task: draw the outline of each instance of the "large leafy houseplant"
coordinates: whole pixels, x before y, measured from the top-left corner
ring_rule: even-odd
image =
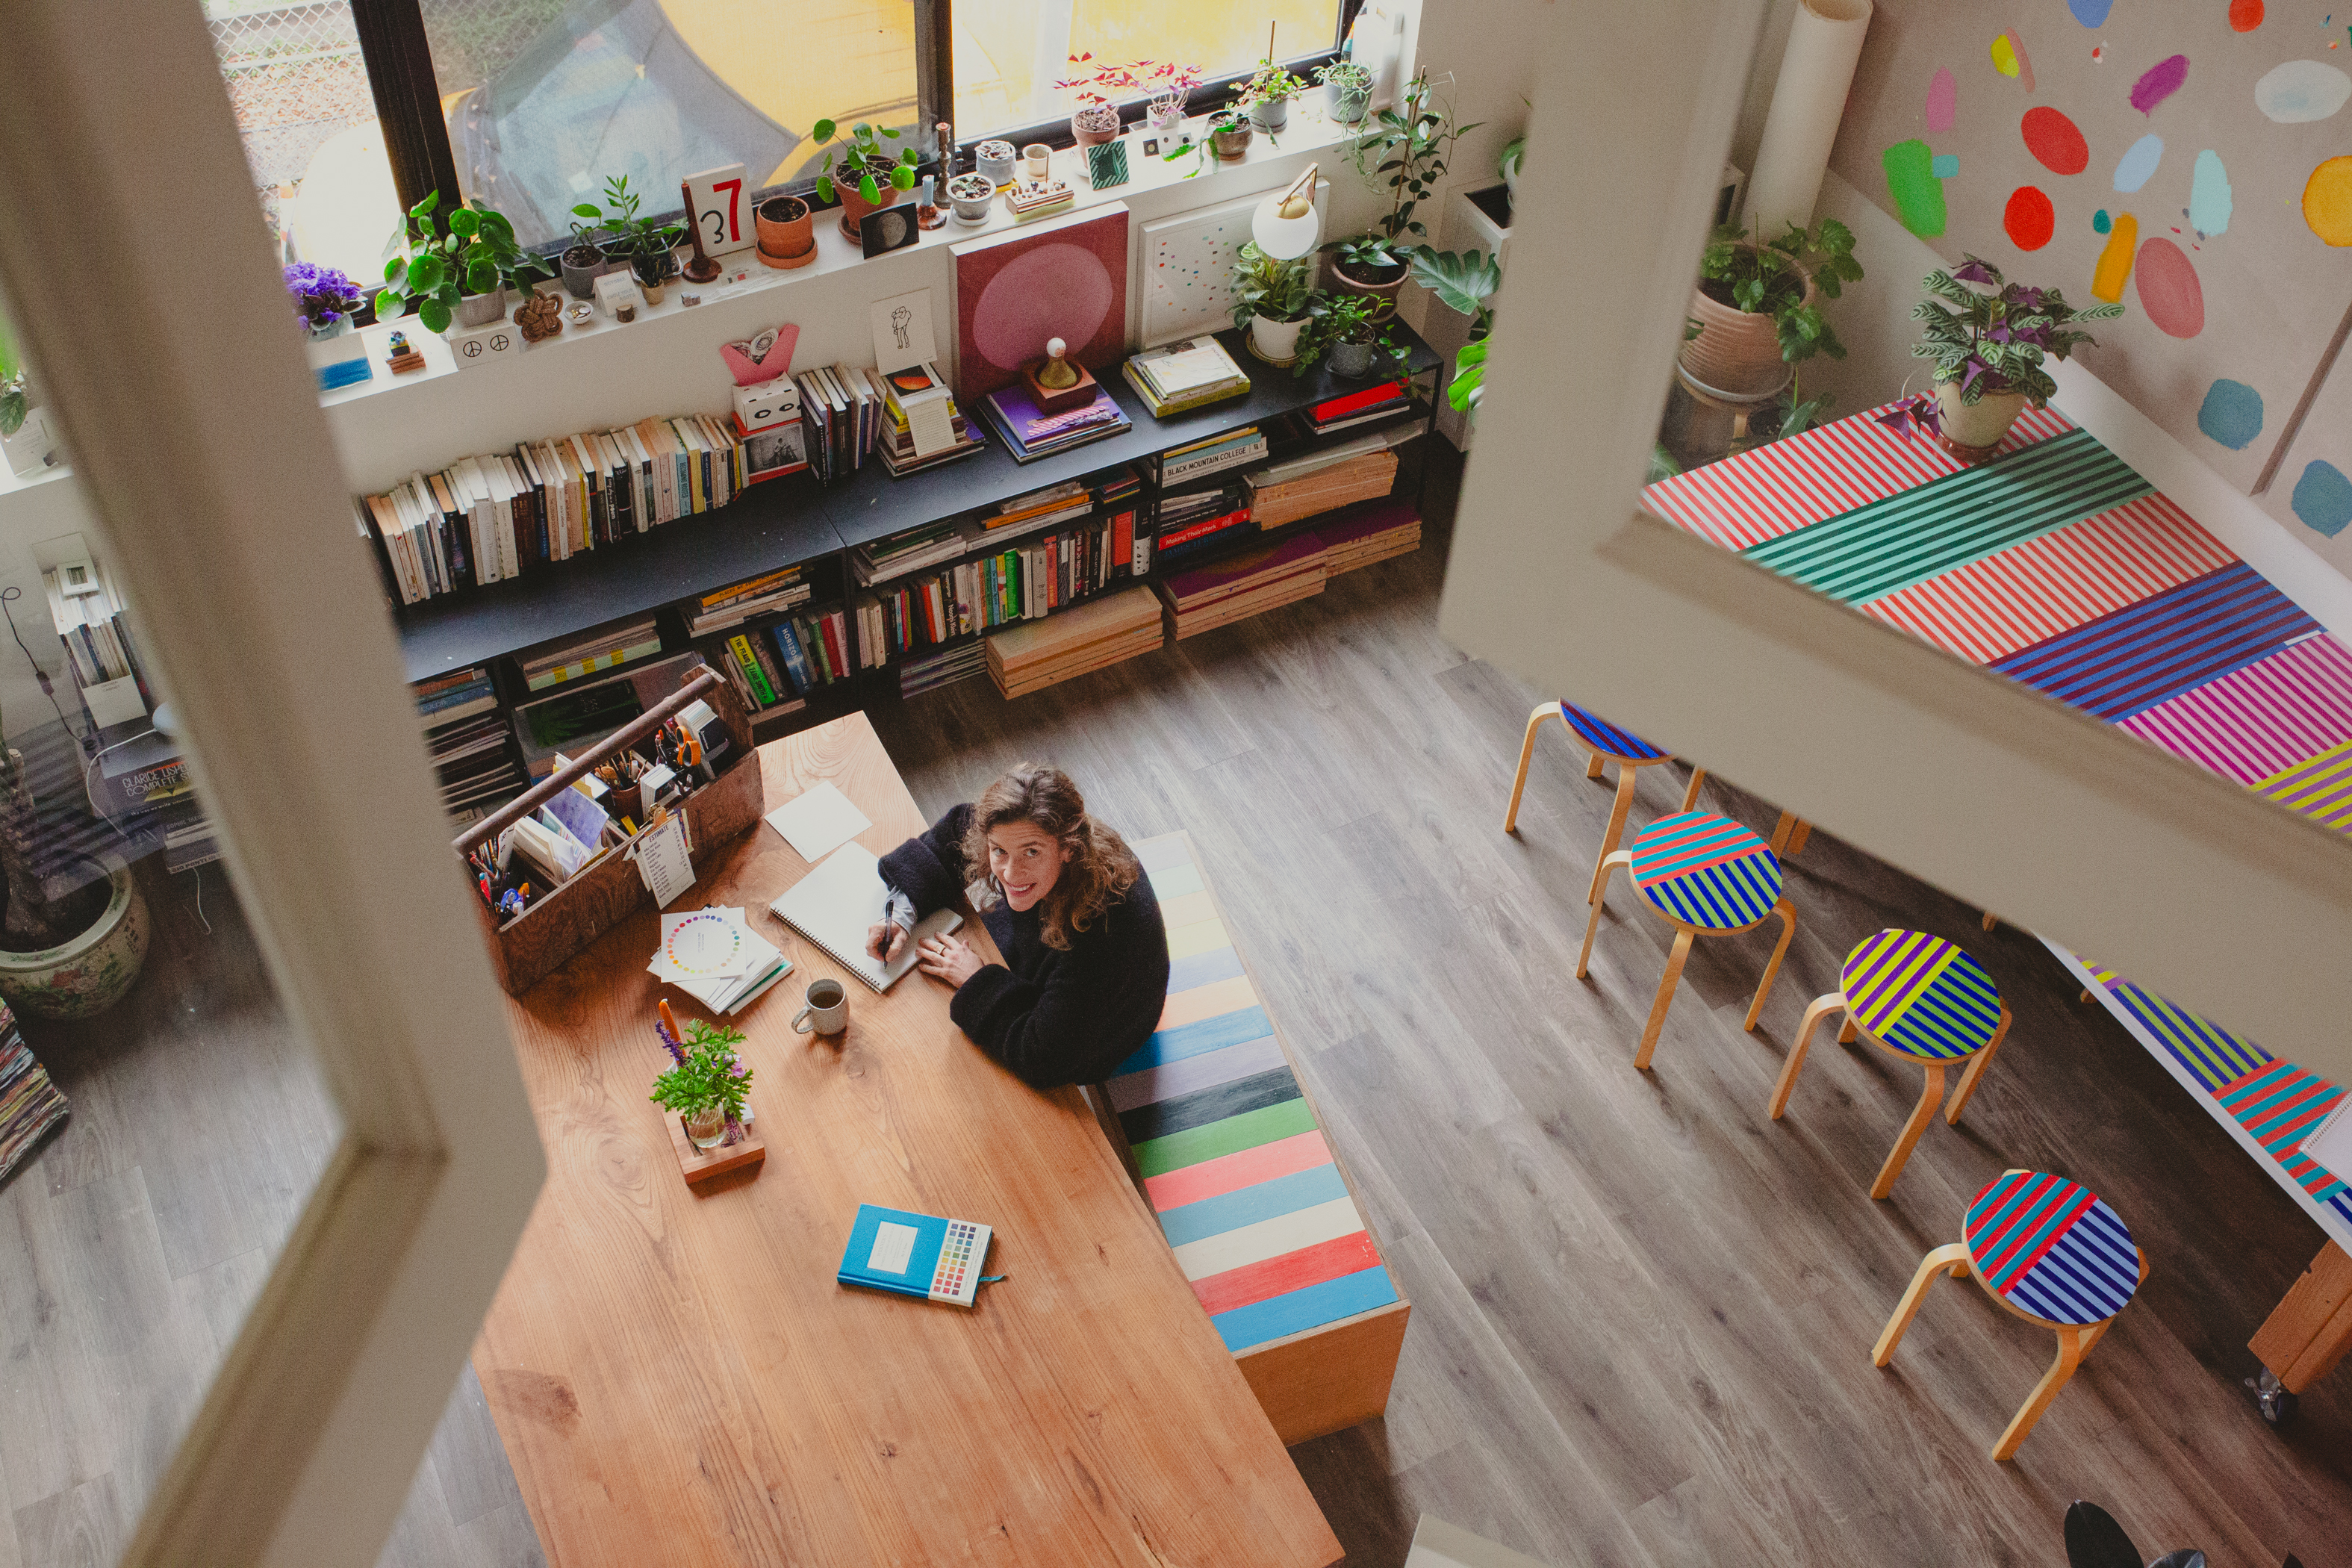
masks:
[[[1367,234],[1336,240],[1324,248],[1335,253],[1343,277],[1358,283],[1382,287],[1402,283],[1408,258],[1427,228],[1416,215],[1419,205],[1433,195],[1445,174],[1452,148],[1460,137],[1484,122],[1454,125],[1450,106],[1438,100],[1423,71],[1407,83],[1398,106],[1379,110],[1351,147],[1357,170],[1375,191],[1385,191],[1389,205]]]
[[[1411,255],[1412,277],[1447,308],[1472,319],[1468,341],[1456,353],[1454,369],[1445,391],[1450,406],[1475,421],[1483,393],[1483,381],[1495,316],[1489,301],[1500,285],[1499,268],[1494,258],[1474,248],[1461,253],[1442,252],[1422,246]]]
[[[31,396],[26,371],[19,356],[13,335],[5,321],[0,321],[0,436],[14,437],[23,426],[31,408]]]
[[[436,333],[446,330],[464,295],[491,293],[512,280],[526,288],[530,276],[547,276],[543,261],[519,247],[509,220],[479,201],[442,210],[440,192],[435,191],[411,208],[387,242],[384,283],[374,299],[378,320],[390,321],[414,306],[424,327]]]
[[[1255,316],[1284,323],[1307,321],[1318,297],[1312,283],[1312,267],[1307,259],[1285,260],[1267,255],[1253,241],[1241,245],[1231,274],[1234,299],[1234,319],[1236,328],[1246,326]]]
[[[2042,367],[2046,358],[2067,360],[2074,348],[2097,342],[2090,333],[2074,329],[2072,323],[2118,318],[2125,312],[2121,303],[2100,303],[2079,310],[2066,303],[2060,290],[2008,283],[1996,267],[1968,255],[1960,268],[1929,272],[1922,284],[1933,298],[1917,302],[1911,315],[1922,323],[1922,337],[1911,350],[1916,356],[1934,360],[1936,383],[1957,383],[1958,402],[1972,406],[1989,394],[2021,392],[2039,407],[2056,393],[2055,382]],[[1938,300],[1958,308],[1948,310]]]
[[[1801,386],[1801,363],[1820,354],[1842,361],[1847,353],[1817,301],[1840,299],[1844,284],[1863,279],[1851,230],[1834,218],[1822,217],[1810,231],[1790,221],[1780,236],[1757,240],[1738,223],[1717,226],[1703,254],[1692,319],[1701,329],[1685,334],[1685,368],[1704,386],[1732,395],[1778,393],[1781,432],[1791,435],[1817,422],[1830,397],[1804,398]],[[1783,386],[1779,366],[1790,366]]]

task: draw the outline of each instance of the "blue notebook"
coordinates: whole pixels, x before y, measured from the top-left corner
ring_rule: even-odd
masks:
[[[836,1277],[840,1283],[968,1307],[972,1304],[992,1232],[989,1226],[861,1204]]]

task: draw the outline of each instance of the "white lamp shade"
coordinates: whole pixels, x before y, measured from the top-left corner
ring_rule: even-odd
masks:
[[[1284,260],[1298,259],[1315,251],[1320,240],[1320,215],[1309,202],[1303,216],[1293,218],[1283,216],[1280,210],[1283,193],[1275,193],[1260,202],[1253,213],[1253,238],[1260,249],[1272,258]]]

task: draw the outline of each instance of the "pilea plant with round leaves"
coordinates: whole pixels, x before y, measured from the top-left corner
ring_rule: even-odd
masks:
[[[819,120],[812,129],[812,138],[824,148],[824,168],[815,183],[819,199],[829,204],[836,200],[839,182],[854,174],[856,180],[851,187],[866,204],[878,205],[882,202],[881,186],[883,180],[900,191],[910,189],[916,184],[919,155],[911,145],[894,151],[882,143],[899,140],[899,130],[858,122],[851,127],[848,140],[837,140],[835,121]],[[835,172],[835,158],[839,158],[839,175]]]
[[[551,276],[541,259],[520,247],[509,219],[478,200],[441,212],[441,194],[436,190],[410,209],[387,242],[384,284],[374,299],[377,318],[389,321],[414,305],[421,323],[430,331],[446,331],[463,294],[486,294],[510,282],[526,289],[532,278]]]

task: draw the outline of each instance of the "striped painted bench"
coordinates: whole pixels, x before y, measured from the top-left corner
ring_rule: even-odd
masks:
[[[1285,1444],[1294,1444],[1372,1418],[1383,1411],[1411,1308],[1387,1268],[1289,1054],[1220,917],[1187,835],[1177,833],[1134,844],[1166,919],[1172,966],[1160,1029],[1096,1092],[1097,1107],[1198,1297]]]

